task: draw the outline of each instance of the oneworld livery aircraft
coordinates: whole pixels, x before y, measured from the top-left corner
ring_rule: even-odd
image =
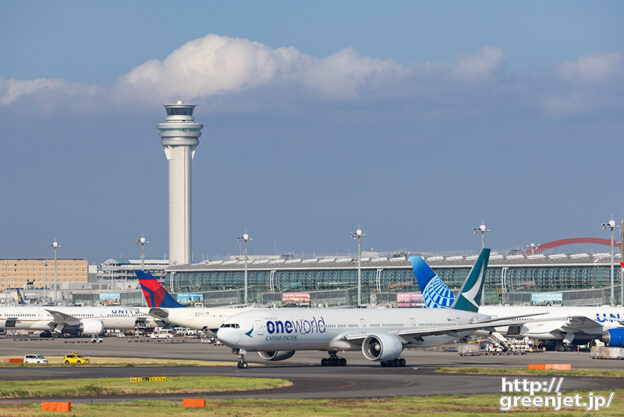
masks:
[[[239,356],[238,368],[247,368],[245,356],[248,351],[259,352],[262,358],[268,360],[281,360],[290,358],[299,350],[317,350],[329,352],[329,357],[320,361],[323,366],[346,366],[346,360],[337,356],[338,351],[361,350],[366,359],[377,361],[383,366],[406,366],[405,359],[399,358],[404,348],[428,347],[447,343],[458,337],[463,337],[477,330],[517,323],[518,316],[493,318],[477,312],[482,296],[483,286],[490,250],[485,248],[481,253],[465,282],[459,296],[449,309],[360,308],[300,308],[258,309],[239,314],[224,322],[216,336]]]
[[[540,313],[544,314],[534,320],[530,320],[510,326],[497,327],[495,333],[506,337],[522,337],[527,336],[533,339],[542,340],[547,348],[558,350],[569,350],[574,345],[583,345],[592,342],[596,339],[600,339],[609,346],[624,347],[624,308],[603,306],[597,307],[526,306],[481,306],[478,312],[494,317],[508,315],[518,315]],[[421,256],[411,256],[410,260],[427,308],[447,308],[454,302],[455,298],[454,294],[429,266]]]
[[[150,308],[149,315],[172,324],[192,329],[216,332],[223,322],[231,317],[244,311],[249,311],[252,307],[239,306],[225,307],[187,307],[177,302],[158,281],[148,271],[136,271],[137,277],[148,305]]]

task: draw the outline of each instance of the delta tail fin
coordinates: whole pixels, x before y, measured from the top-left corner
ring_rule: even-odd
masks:
[[[410,256],[410,261],[420,289],[423,295],[426,308],[447,308],[451,306],[455,300],[455,295],[448,287],[429,266],[421,256]]]
[[[149,307],[173,308],[184,307],[184,306],[176,301],[158,281],[148,271],[137,270],[136,274],[139,281],[140,285]]]
[[[458,296],[453,304],[451,308],[465,311],[478,312],[479,306],[482,302],[484,285],[490,253],[490,249],[484,248],[481,252],[478,258],[465,281]]]

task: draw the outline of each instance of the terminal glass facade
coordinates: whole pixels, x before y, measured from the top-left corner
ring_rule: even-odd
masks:
[[[551,292],[571,290],[604,289],[606,295],[610,294],[610,270],[608,266],[548,266],[517,266],[511,267],[489,266],[486,277],[485,304],[496,304],[500,302],[500,293],[523,292]],[[339,289],[348,291],[351,306],[357,304],[357,268],[283,269],[249,269],[248,274],[248,289],[250,302],[259,302],[259,293],[334,290]],[[202,270],[169,272],[165,282],[173,292],[190,292],[224,290],[244,290],[244,270]],[[361,268],[362,292],[362,303],[368,303],[372,292],[407,292],[420,291],[412,269],[408,267],[402,268]],[[470,270],[470,267],[433,267],[437,274],[452,290],[459,290]],[[620,293],[618,284],[615,291],[618,302]],[[616,280],[616,285],[620,282],[619,275]]]

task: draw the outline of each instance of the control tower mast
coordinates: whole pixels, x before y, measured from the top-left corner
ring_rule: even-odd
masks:
[[[164,105],[167,113],[166,122],[157,125],[166,157],[169,162],[169,264],[191,264],[191,245],[191,162],[194,156],[196,147],[199,143],[199,139],[203,125],[195,122],[193,116],[194,104],[187,104],[179,101],[175,104],[168,104]]]

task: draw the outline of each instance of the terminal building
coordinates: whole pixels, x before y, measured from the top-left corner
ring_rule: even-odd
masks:
[[[59,287],[69,284],[82,284],[88,282],[88,263],[86,259],[72,258],[58,258],[57,260],[44,258],[4,258],[0,260],[0,290],[11,288],[53,288],[55,280],[55,270],[56,272],[56,280]]]
[[[585,305],[601,305],[610,303],[610,275],[611,259],[609,253],[541,254],[515,254],[505,255],[492,252],[486,277],[485,304],[535,305],[540,304]],[[249,302],[282,305],[357,305],[357,257],[322,257],[303,259],[290,256],[256,257],[247,261]],[[409,261],[409,254],[399,253],[384,256],[373,253],[361,258],[362,303],[411,306],[418,304],[420,291]],[[212,292],[234,291],[243,292],[245,260],[235,257],[225,260],[206,261],[198,264],[169,266],[164,283],[173,293],[202,293],[202,297],[209,297]],[[424,256],[425,260],[452,290],[458,291],[477,257],[476,253],[468,256]],[[620,269],[616,268],[615,302],[620,304]],[[615,265],[621,261],[616,255]]]

